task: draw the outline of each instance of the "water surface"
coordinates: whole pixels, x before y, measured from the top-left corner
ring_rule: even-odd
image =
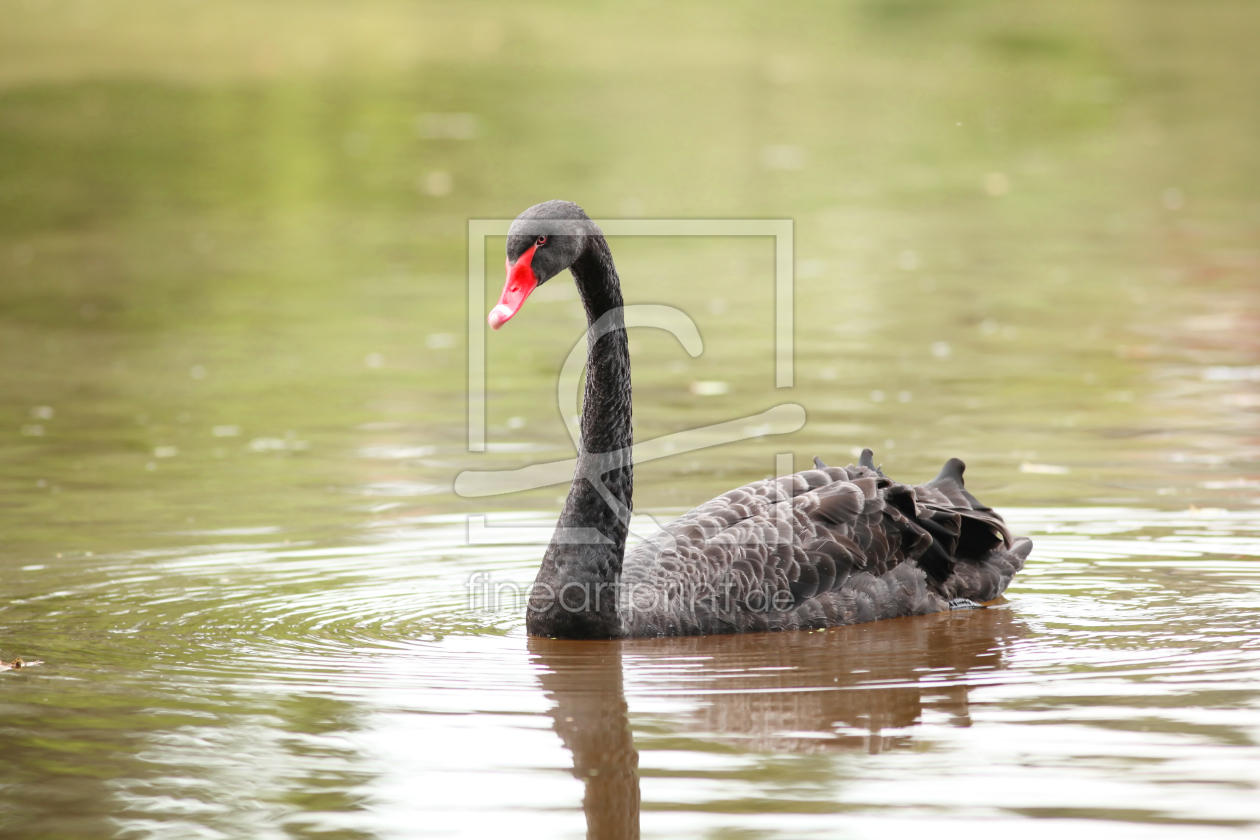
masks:
[[[362,3],[350,7],[230,2],[109,4],[48,0],[0,9],[0,657],[44,660],[42,666],[0,672],[0,835],[36,838],[625,836],[822,837],[1010,830],[1024,836],[1218,836],[1256,830],[1260,780],[1260,513],[1260,166],[1254,10],[1248,4],[897,2],[764,6]],[[566,487],[471,500],[452,493],[455,474],[572,457],[555,378],[584,324],[572,287],[559,277],[486,344],[488,452],[466,449],[467,220],[506,217],[556,196],[576,200],[597,218],[791,218],[796,276],[794,387],[775,389],[770,240],[613,238],[628,302],[675,305],[696,321],[705,349],[696,359],[658,329],[632,334],[638,440],[756,414],[786,401],[806,408],[806,427],[641,464],[634,498],[640,513],[664,519],[775,469],[776,454],[845,464],[866,445],[894,478],[921,482],[953,455],[966,459],[968,487],[1037,543],[1027,568],[995,608],[803,634],[582,644],[527,639],[520,605],[469,591],[473,576],[507,585],[531,580]],[[485,264],[501,264],[503,240],[490,239]]]

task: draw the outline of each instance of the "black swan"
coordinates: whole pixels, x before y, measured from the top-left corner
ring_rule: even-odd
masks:
[[[1001,595],[1032,549],[1031,540],[1012,538],[1000,515],[976,500],[963,486],[964,462],[952,458],[933,481],[913,487],[887,479],[866,449],[856,466],[828,467],[815,457],[815,469],[736,488],[689,512],[626,554],[633,485],[630,362],[619,280],[608,245],[601,231],[575,203],[551,200],[528,209],[513,222],[507,240],[507,279],[502,296],[487,318],[495,331],[513,317],[534,289],[568,267],[573,276],[588,317],[588,356],[577,470],[553,539],[546,552],[527,607],[527,631],[534,636],[580,639],[697,635],[821,628],[977,606]],[[603,537],[572,542],[561,534],[580,532]]]

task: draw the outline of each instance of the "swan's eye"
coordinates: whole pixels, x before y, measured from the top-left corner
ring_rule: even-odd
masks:
[[[536,241],[536,246],[542,246],[546,244],[547,240],[547,235],[539,235]]]

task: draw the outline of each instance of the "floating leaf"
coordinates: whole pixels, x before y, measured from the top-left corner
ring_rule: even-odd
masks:
[[[25,668],[34,666],[44,664],[42,660],[34,660],[26,661],[19,657],[7,663],[0,659],[0,671],[13,670]]]

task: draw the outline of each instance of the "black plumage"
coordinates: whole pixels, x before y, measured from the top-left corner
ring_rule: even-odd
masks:
[[[577,473],[559,521],[563,533],[593,528],[605,537],[599,543],[553,541],[547,550],[530,598],[526,628],[533,635],[569,638],[610,638],[811,629],[936,612],[999,597],[1032,550],[1030,540],[1012,538],[1000,515],[977,501],[963,486],[963,461],[951,459],[934,480],[913,487],[890,480],[875,464],[871,450],[863,450],[857,466],[829,467],[815,457],[815,469],[751,483],[730,491],[689,512],[626,553],[632,495],[630,365],[619,282],[610,251],[601,232],[575,203],[553,201],[531,207],[514,222],[507,244],[509,266],[529,250],[538,285],[569,267],[589,317],[588,362]]]

